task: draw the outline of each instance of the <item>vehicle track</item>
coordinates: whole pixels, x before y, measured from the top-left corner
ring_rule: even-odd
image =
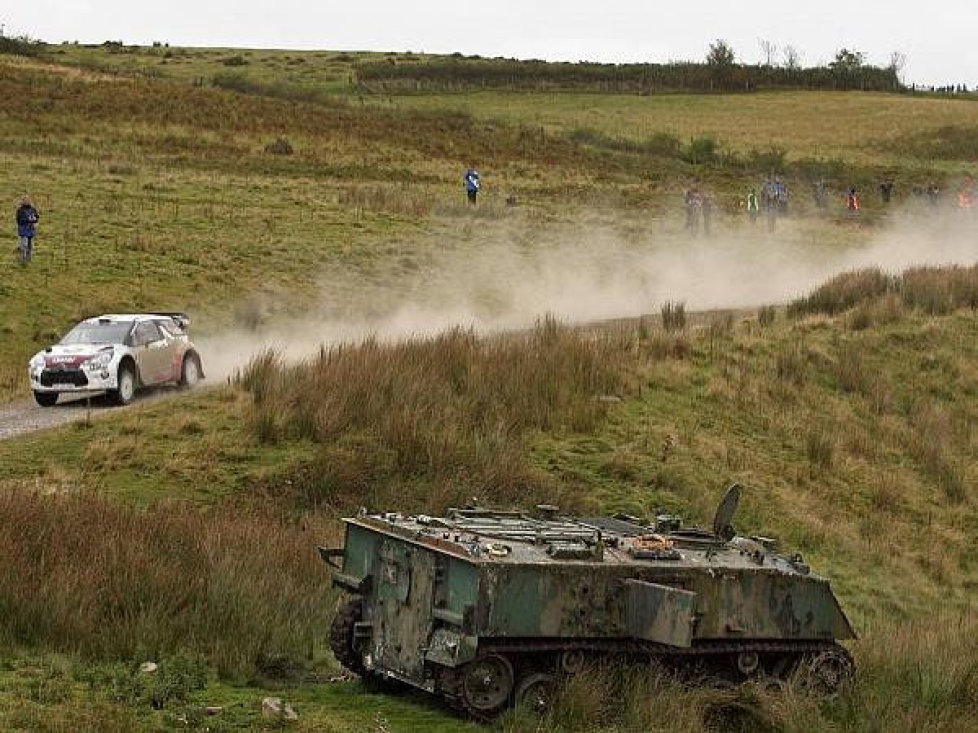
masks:
[[[64,397],[53,407],[42,408],[31,401],[19,401],[0,406],[0,441],[85,420],[96,420],[125,409],[125,406],[115,405],[102,395],[89,398],[68,399]],[[180,394],[176,388],[161,388],[138,394],[132,405],[144,404],[161,399],[165,399]]]

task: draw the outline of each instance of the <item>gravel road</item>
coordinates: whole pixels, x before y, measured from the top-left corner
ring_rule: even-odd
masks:
[[[55,407],[42,408],[33,401],[20,401],[0,406],[0,441],[33,432],[57,427],[85,419],[88,414],[94,420],[126,408],[115,405],[103,396],[95,396],[89,401],[83,398],[69,401],[64,396]],[[161,388],[142,392],[134,400],[133,404],[138,404],[179,394],[178,390],[171,388]]]

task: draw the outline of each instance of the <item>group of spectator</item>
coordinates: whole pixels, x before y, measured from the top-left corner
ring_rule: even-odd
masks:
[[[764,213],[769,231],[775,231],[777,219],[788,212],[790,191],[781,177],[773,177],[764,182],[759,193],[753,186],[742,203],[752,225]],[[711,233],[714,202],[710,195],[693,186],[685,192],[686,230],[695,237],[701,231],[708,237]],[[16,211],[19,260],[24,266],[31,262],[40,214],[28,196],[24,196]],[[479,171],[470,166],[463,174],[463,184],[469,204],[475,205],[482,185]],[[961,210],[971,210],[978,202],[973,178],[967,177],[958,193],[957,204]],[[935,182],[925,187],[913,187],[912,192],[915,198],[925,198],[934,206],[940,204],[942,192]],[[862,203],[856,185],[850,185],[845,194],[845,210],[851,214],[859,213]],[[895,182],[888,177],[877,186],[883,206],[890,205],[895,189]],[[827,208],[827,187],[823,181],[815,181],[812,190],[817,208]]]
[[[763,214],[769,231],[775,231],[778,219],[788,213],[791,192],[781,177],[771,177],[759,189],[751,186],[740,205],[753,225]],[[699,234],[701,227],[704,234],[709,235],[714,205],[712,197],[695,186],[686,190],[684,197],[686,230],[693,236]],[[959,209],[970,210],[978,205],[978,191],[972,178],[967,177],[958,192],[956,202]],[[850,215],[856,215],[861,211],[863,204],[860,191],[856,185],[846,187],[842,202],[845,212]],[[942,191],[935,182],[925,186],[912,188],[913,197],[924,200],[936,207],[943,201]],[[820,179],[812,184],[812,195],[817,208],[828,210],[832,196],[828,185]],[[892,178],[885,178],[877,186],[881,204],[886,208],[894,199],[897,185]]]

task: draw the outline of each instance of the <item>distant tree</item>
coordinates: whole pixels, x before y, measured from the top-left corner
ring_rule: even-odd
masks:
[[[758,43],[761,50],[762,55],[765,60],[765,66],[770,67],[772,66],[778,51],[778,46],[772,41],[765,39],[758,39]]]
[[[783,64],[785,68],[791,71],[798,71],[801,67],[801,55],[797,48],[792,45],[786,45],[783,50]]]
[[[833,61],[828,64],[837,83],[842,89],[858,88],[862,86],[865,68],[865,53],[844,48],[838,51]]]
[[[893,51],[890,55],[890,60],[887,68],[892,71],[895,77],[902,82],[902,73],[907,61],[905,54],[899,51]]]
[[[853,74],[863,67],[865,60],[865,53],[844,48],[842,48],[837,53],[834,60],[829,63],[829,67],[835,71],[845,74]]]
[[[724,39],[718,39],[710,45],[706,60],[707,64],[711,66],[723,68],[733,66],[735,62],[735,54],[731,46]]]

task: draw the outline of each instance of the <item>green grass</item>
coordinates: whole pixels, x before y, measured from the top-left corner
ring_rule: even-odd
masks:
[[[781,147],[792,158],[842,159],[851,163],[896,167],[912,172],[917,168],[933,166],[933,162],[920,160],[893,145],[907,135],[925,136],[949,125],[974,126],[978,121],[978,106],[972,100],[947,100],[891,94],[832,92],[766,92],[743,96],[662,94],[649,96],[564,93],[528,93],[491,91],[470,93],[393,96],[393,104],[406,109],[451,110],[515,124],[542,126],[552,133],[568,133],[576,129],[590,129],[625,140],[642,141],[658,133],[671,133],[684,141],[710,135],[726,146],[741,152]],[[946,165],[949,171],[966,170],[970,163],[965,156]]]
[[[592,332],[544,326],[535,351],[520,352],[521,337],[485,342],[461,335],[325,353],[300,367],[270,369],[261,400],[254,379],[134,407],[95,421],[0,443],[0,489],[34,502],[36,521],[57,535],[58,502],[76,501],[76,545],[59,553],[59,578],[91,572],[99,548],[126,537],[134,568],[124,582],[160,589],[191,567],[213,579],[231,562],[238,580],[215,588],[265,618],[288,612],[253,591],[259,577],[327,594],[327,568],[298,549],[336,541],[336,515],[356,510],[367,496],[376,507],[435,511],[475,491],[488,501],[552,499],[578,511],[680,512],[691,521],[706,522],[722,486],[735,479],[748,487],[738,529],[777,536],[783,548],[800,550],[832,583],[866,638],[854,647],[865,673],[855,696],[828,708],[796,696],[737,699],[771,729],[954,728],[969,721],[958,698],[968,691],[968,615],[978,586],[975,453],[977,337],[973,301],[961,300],[941,272],[921,271],[877,288],[837,281],[790,308],[697,317],[679,300],[670,301],[668,333],[652,319],[615,326],[609,348]],[[118,52],[65,45],[43,59],[0,59],[0,85],[6,97],[31,99],[0,119],[0,187],[33,195],[43,214],[37,260],[27,269],[14,265],[12,236],[0,268],[0,400],[26,397],[23,367],[28,356],[83,316],[100,311],[173,308],[191,310],[204,340],[234,329],[256,339],[291,317],[314,313],[332,327],[412,303],[423,317],[464,302],[493,316],[543,286],[538,272],[525,290],[506,291],[480,276],[501,241],[517,252],[566,256],[561,243],[582,233],[609,268],[630,252],[682,247],[681,189],[693,180],[717,193],[721,233],[746,236],[734,223],[740,195],[763,174],[727,152],[782,147],[799,192],[819,170],[840,186],[855,176],[868,187],[884,172],[909,185],[965,172],[972,163],[959,133],[978,124],[973,102],[885,95],[784,93],[729,97],[482,93],[357,99],[347,85],[356,54],[152,48]],[[120,620],[111,639],[92,622],[83,633],[63,631],[86,618],[52,585],[46,625],[25,636],[30,608],[3,604],[42,596],[22,583],[43,578],[13,571],[0,596],[6,633],[0,678],[0,727],[25,729],[164,730],[196,720],[201,705],[223,705],[212,729],[258,728],[260,698],[274,693],[297,705],[300,730],[473,730],[421,697],[377,695],[352,682],[315,683],[335,671],[322,649],[288,648],[298,676],[267,674],[229,650],[213,617],[192,632],[191,651],[208,657],[207,684],[159,711],[136,699],[114,699],[103,682],[146,655],[135,639],[156,639],[162,658],[182,654],[176,626]],[[811,243],[820,257],[863,246],[886,218],[871,204],[858,224],[801,204],[785,238]],[[622,692],[599,677],[587,693],[599,701],[545,722],[544,730],[623,730],[651,725],[652,703],[629,716],[601,706]],[[721,144],[718,162],[704,166],[612,140],[642,141],[661,131],[688,140],[714,134]],[[634,678],[623,699],[689,701],[687,727],[698,730],[716,698]],[[36,567],[46,539],[7,523],[9,568]],[[477,210],[462,205],[459,176],[469,160],[482,167],[488,188]],[[181,548],[210,547],[210,552],[143,552],[130,529]],[[248,537],[280,564],[233,565]],[[257,85],[248,95],[211,87],[214,75],[231,73]],[[943,128],[939,163],[919,157],[930,131]],[[263,152],[280,137],[294,146],[292,156]],[[516,713],[499,726],[519,731],[533,724]],[[291,641],[321,633],[296,623]],[[306,618],[324,627],[331,607]],[[256,504],[276,521],[255,522]],[[520,205],[512,211],[502,201],[512,191]]]
[[[395,695],[365,689],[361,683],[337,677],[321,682],[230,684],[208,676],[202,687],[185,683],[170,686],[172,696],[156,708],[152,703],[153,687],[159,688],[158,674],[141,674],[125,665],[83,665],[67,656],[13,651],[6,654],[0,669],[0,728],[7,730],[64,730],[102,732],[165,731],[190,728],[217,731],[264,730],[280,728],[301,731],[327,731],[345,733],[396,731],[406,733],[425,731],[440,733],[482,730],[481,726],[456,720],[420,695],[403,692]],[[294,724],[262,716],[262,699],[277,696],[300,716]],[[161,673],[172,659],[159,659]],[[207,714],[208,707],[221,708],[217,714]]]
[[[512,502],[514,485],[544,500],[553,491],[570,507],[651,515],[663,507],[700,519],[708,517],[719,487],[734,479],[751,488],[742,527],[780,537],[786,546],[804,551],[835,583],[858,621],[878,615],[913,616],[935,603],[965,606],[977,583],[973,553],[975,467],[972,456],[978,333],[970,310],[937,317],[901,310],[898,319],[853,331],[845,318],[789,320],[762,329],[753,318],[724,328],[700,327],[688,336],[635,330],[618,337],[627,351],[608,351],[606,386],[571,391],[544,422],[529,417],[527,402],[499,402],[488,416],[481,414],[482,390],[518,394],[543,388],[520,375],[532,374],[498,351],[471,351],[456,343],[457,363],[448,358],[452,338],[410,346],[399,357],[395,346],[351,351],[345,361],[328,355],[317,371],[260,377],[263,383],[286,379],[255,405],[233,388],[132,409],[120,418],[62,430],[55,451],[44,434],[0,445],[5,484],[29,487],[89,486],[140,503],[167,496],[200,502],[267,491],[308,507],[319,502],[342,511],[353,511],[367,493],[378,510],[398,500],[407,509],[438,511],[473,490],[489,501]],[[626,398],[620,405],[592,402],[593,396],[608,391]],[[401,413],[386,404],[386,394],[401,394]],[[561,336],[560,353],[573,346],[574,335]],[[422,366],[428,377],[423,387],[411,375]],[[272,431],[261,417],[267,409],[278,423]],[[606,418],[587,412],[599,404]],[[524,443],[532,462],[519,456]],[[509,426],[504,440],[496,425]],[[360,410],[344,412],[344,401]],[[254,376],[244,384],[257,390]]]
[[[457,209],[460,169],[475,160],[487,175],[486,201],[502,209],[502,200],[512,192],[531,216],[572,222],[584,208],[622,213],[675,210],[683,185],[696,177],[722,193],[721,208],[735,213],[748,171],[687,164],[678,158],[596,148],[567,138],[575,129],[592,128],[605,135],[638,140],[666,131],[684,140],[715,133],[726,151],[782,146],[792,158],[841,158],[826,168],[842,187],[853,175],[869,187],[883,165],[902,174],[902,191],[941,172],[932,164],[892,152],[893,143],[951,125],[973,125],[976,107],[971,102],[884,95],[782,93],[727,97],[521,94],[431,95],[360,104],[331,84],[348,72],[357,55],[310,52],[274,52],[146,48],[122,52],[67,45],[42,59],[1,58],[3,95],[30,101],[9,111],[0,125],[0,183],[7,191],[32,194],[42,212],[37,262],[25,272],[15,267],[13,238],[3,258],[0,306],[0,400],[23,394],[23,365],[31,353],[68,328],[79,317],[101,311],[168,307],[190,309],[207,329],[225,326],[243,301],[258,295],[288,310],[308,305],[324,268],[368,270],[391,260],[392,241],[398,255],[424,253],[441,241],[466,239],[479,218]],[[298,83],[289,74],[316,70],[307,83],[328,96],[290,101],[193,86],[190,81],[242,68],[259,84]],[[294,155],[265,154],[265,147],[281,137],[290,142]],[[167,68],[164,76],[130,75],[150,65]],[[960,159],[942,160],[944,171],[962,170]],[[227,67],[223,61],[238,54],[250,63]],[[58,298],[36,298],[38,292],[58,292]],[[817,236],[825,237],[824,223],[816,224]]]

